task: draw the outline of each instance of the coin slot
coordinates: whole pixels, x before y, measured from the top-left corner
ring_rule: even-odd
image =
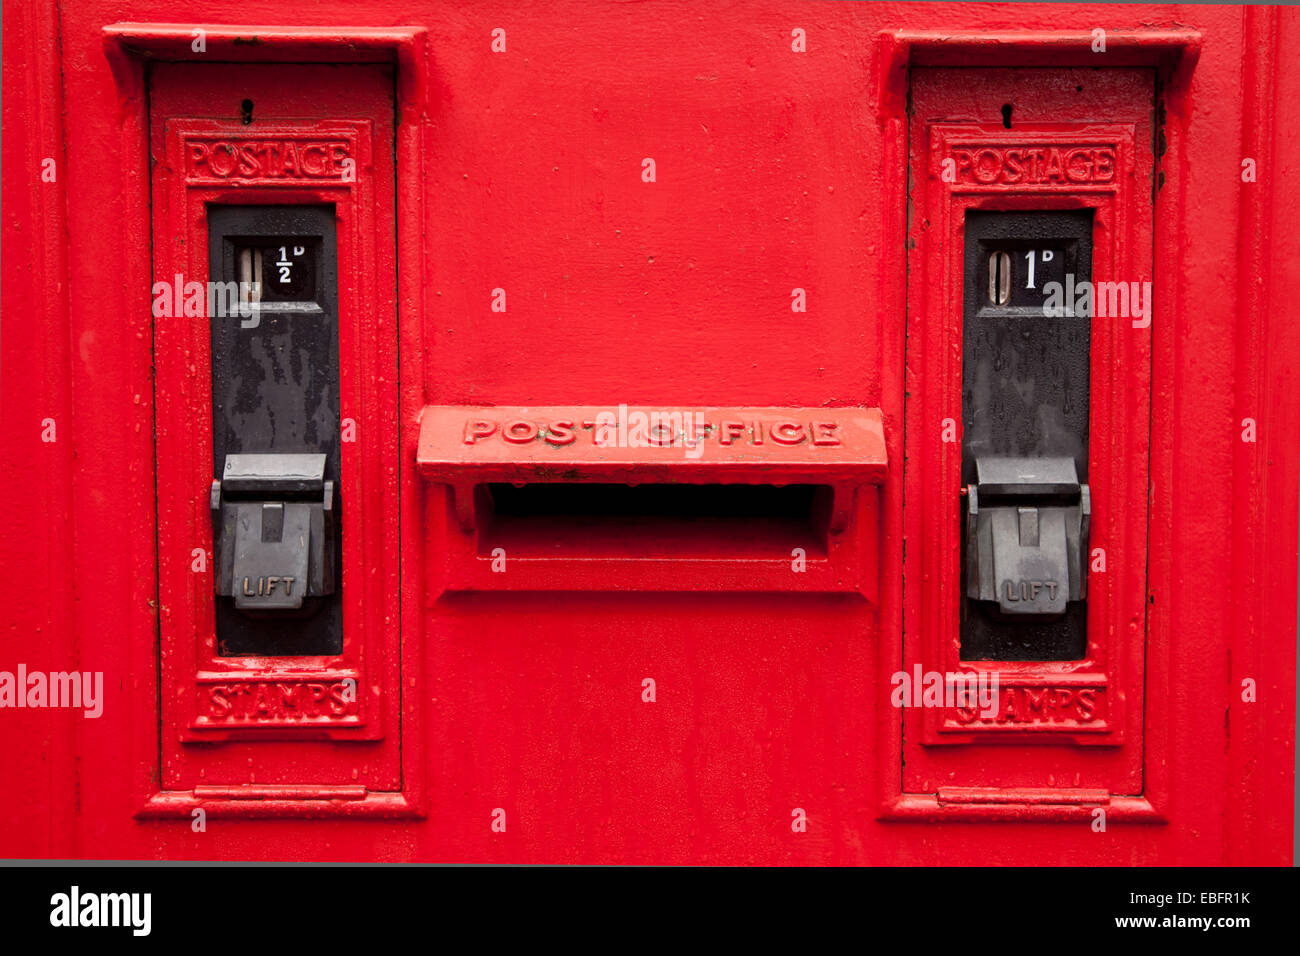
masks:
[[[989,303],[997,305],[1006,305],[1010,299],[1011,277],[1011,263],[1009,254],[1004,251],[996,251],[989,256],[989,274],[988,295]]]

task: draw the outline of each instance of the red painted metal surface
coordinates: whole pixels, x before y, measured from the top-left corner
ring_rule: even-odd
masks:
[[[623,407],[500,407],[428,406],[422,411],[417,463],[422,478],[448,488],[457,519],[444,525],[439,548],[445,590],[587,590],[855,592],[875,601],[878,489],[888,472],[880,409],[840,408],[742,408],[648,409]],[[493,482],[547,484],[713,485],[811,485],[817,494],[805,515],[575,516],[570,514],[532,515],[521,521],[494,516],[488,485]]]
[[[1093,210],[1093,281],[1151,281],[1154,69],[1124,68],[1103,72],[1084,69],[954,70],[919,68],[913,73],[909,163],[915,182],[909,248],[916,291],[909,300],[906,504],[908,550],[904,566],[904,668],[996,673],[1001,687],[996,716],[974,718],[954,708],[910,708],[905,715],[904,779],[897,805],[934,803],[933,813],[971,812],[962,801],[946,800],[942,788],[1005,787],[1013,798],[987,815],[1016,815],[1025,794],[1062,792],[1058,811],[1063,819],[1090,820],[1091,805],[1156,819],[1163,812],[1143,771],[1143,661],[1164,651],[1145,645],[1148,440],[1150,422],[1151,325],[1143,318],[1094,316],[1091,336],[1089,478],[1094,503],[1088,549],[1101,548],[1105,571],[1093,570],[1088,585],[1088,647],[1084,660],[1061,662],[963,662],[957,659],[962,507],[960,440],[943,441],[942,422],[962,422],[962,261],[964,213],[970,210],[1083,209]],[[1103,798],[1086,806],[1071,802],[1069,791],[1099,787]],[[1014,103],[1012,130],[1005,127],[1000,109]],[[1026,745],[1014,750],[988,744],[1009,738]]]
[[[1287,291],[1300,280],[1294,128],[1300,81],[1286,54],[1300,42],[1300,18],[1289,9],[1136,5],[549,3],[390,6],[366,0],[338,9],[286,0],[238,4],[29,0],[5,10],[3,295],[0,346],[0,569],[16,587],[4,604],[0,668],[103,673],[102,715],[61,708],[0,708],[0,855],[26,857],[801,863],[1286,863],[1291,853],[1299,405],[1285,387],[1300,361],[1300,326]],[[917,218],[948,200],[917,159],[919,123],[936,117],[986,136],[1011,75],[1018,117],[1127,135],[1133,188],[1112,194],[1116,264],[1151,274],[1157,303],[1149,332],[1115,339],[1094,356],[1094,413],[1113,424],[1092,449],[1117,511],[1103,533],[1127,556],[1107,598],[1098,669],[1124,706],[1104,739],[941,744],[936,715],[891,707],[891,676],[913,664],[943,669],[956,506],[928,416],[951,409],[951,257]],[[257,101],[253,129],[374,121],[374,192],[356,209],[357,244],[374,246],[342,282],[344,411],[361,429],[344,492],[367,528],[346,588],[368,630],[364,672],[385,707],[381,739],[188,741],[175,692],[204,650],[198,583],[173,573],[202,536],[202,462],[208,451],[203,335],[152,318],[150,284],[198,223],[174,218],[161,118],[237,126],[243,97]],[[844,526],[799,576],[780,531],[752,542],[666,531],[648,564],[575,544],[561,557],[527,557],[542,538],[514,529],[521,565],[499,575],[444,480],[473,482],[473,458],[430,454],[420,435],[442,408],[619,408],[797,410],[796,421],[878,408],[884,445],[845,460],[859,483]],[[1050,75],[1092,67],[1111,93],[1087,100],[1087,115],[1056,119],[1079,102]],[[925,99],[926,77],[975,66],[959,96]],[[1149,78],[1155,107],[1139,106],[1131,75]],[[278,187],[304,200],[324,194],[302,184]],[[349,83],[347,69],[392,80]]]
[[[197,788],[217,784],[235,794],[257,787],[259,807],[279,798],[264,785],[276,783],[301,799],[324,800],[339,787],[362,788],[366,806],[403,807],[400,763],[399,566],[387,529],[397,526],[397,495],[390,478],[397,470],[396,331],[393,268],[392,70],[382,65],[311,66],[245,65],[236,73],[218,64],[157,64],[150,75],[153,235],[153,281],[169,285],[177,274],[203,283],[209,279],[207,208],[225,204],[331,204],[336,209],[339,280],[341,420],[355,424],[341,447],[341,484],[349,489],[342,566],[344,643],[341,654],[329,657],[245,658],[220,656],[214,632],[212,561],[195,571],[194,548],[213,555],[212,520],[201,490],[212,481],[209,323],[176,315],[155,320],[154,388],[158,407],[171,410],[156,422],[162,777],[158,793],[148,797],[149,812],[173,810],[187,792],[197,807]],[[221,104],[252,98],[255,123],[229,117]],[[350,179],[340,174],[346,160],[355,163]]]

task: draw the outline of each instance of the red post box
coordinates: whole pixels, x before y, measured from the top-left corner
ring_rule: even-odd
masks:
[[[1300,24],[1287,9],[1027,4],[549,4],[543,9],[414,2],[400,14],[369,0],[335,10],[290,0],[233,17],[224,5],[30,1],[6,22],[0,494],[9,525],[0,560],[11,583],[0,641],[0,745],[18,783],[0,795],[0,856],[620,863],[1283,863],[1291,860],[1300,410],[1286,388],[1300,345],[1284,291],[1298,276],[1290,128],[1300,79],[1282,67]]]

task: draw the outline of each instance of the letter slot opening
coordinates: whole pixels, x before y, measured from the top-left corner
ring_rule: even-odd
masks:
[[[477,496],[481,512],[480,555],[489,555],[496,547],[522,557],[622,557],[630,555],[671,558],[709,557],[789,559],[792,549],[803,548],[810,558],[826,556],[832,488],[808,484],[773,485],[753,484],[639,484],[546,482],[520,485],[493,483],[484,486],[488,494]]]

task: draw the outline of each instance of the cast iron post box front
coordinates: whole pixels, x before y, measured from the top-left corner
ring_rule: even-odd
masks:
[[[1278,7],[1059,4],[466,2],[217,4],[204,0],[24,0],[6,8],[0,504],[8,522],[0,572],[14,587],[0,634],[0,736],[14,783],[0,794],[0,856],[541,863],[1281,863],[1290,860],[1299,409],[1287,376],[1300,355],[1288,292],[1300,279],[1295,123],[1300,16]],[[10,703],[19,669],[103,675],[102,711]]]
[[[150,73],[156,292],[160,301],[182,303],[157,319],[155,349],[160,409],[158,452],[162,618],[163,784],[150,809],[165,813],[215,800],[236,815],[321,812],[408,813],[401,791],[397,553],[386,544],[397,527],[394,282],[379,267],[394,257],[391,68],[379,65],[325,67],[178,63],[159,66]]]
[[[904,713],[903,784],[888,813],[1014,819],[1029,805],[1044,819],[1074,820],[1099,805],[1140,820],[1154,818],[1142,775],[1152,308],[1151,126],[1156,74],[1150,69],[932,69],[913,71],[909,162],[918,185],[909,289],[916,291],[909,332],[908,464],[904,481],[909,526],[904,579],[905,661],[995,690],[987,703],[958,699]]]

